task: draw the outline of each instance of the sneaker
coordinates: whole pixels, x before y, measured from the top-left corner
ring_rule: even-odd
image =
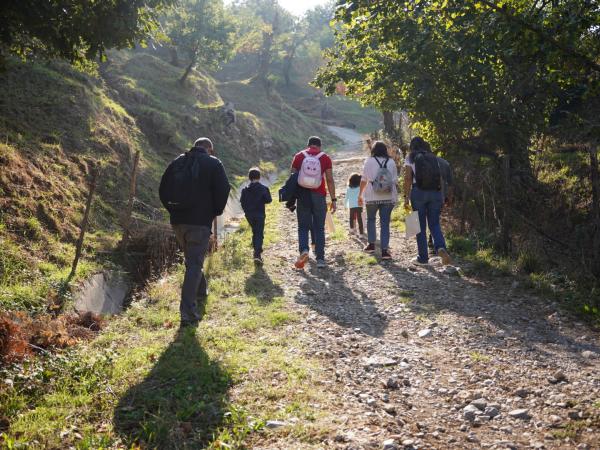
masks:
[[[392,258],[392,256],[388,249],[384,250],[382,250],[382,254],[381,255],[383,260],[391,260]]]
[[[317,261],[317,268],[326,268],[327,266],[327,264],[325,260],[320,259],[318,260]]]
[[[298,258],[295,263],[295,267],[299,269],[305,268],[304,267],[307,262],[308,262],[309,256],[308,252],[303,252]]]
[[[453,261],[451,257],[445,248],[439,248],[436,255],[440,256],[443,265],[449,265],[453,264]]]
[[[259,266],[262,266],[263,264],[263,260],[261,256],[255,256],[254,259],[254,263]]]
[[[430,264],[427,262],[423,262],[417,257],[412,260],[412,263],[417,265],[426,266]]]
[[[364,251],[368,253],[373,253],[375,250],[375,244],[373,243],[369,243],[368,245],[363,248],[363,252]]]

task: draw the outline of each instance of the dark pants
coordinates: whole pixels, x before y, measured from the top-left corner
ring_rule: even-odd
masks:
[[[414,186],[411,192],[411,202],[414,211],[418,211],[421,232],[416,236],[419,254],[418,258],[420,262],[428,262],[429,257],[428,253],[426,231],[428,226],[433,237],[434,249],[435,253],[440,248],[446,248],[445,240],[441,229],[440,220],[440,215],[443,202],[442,193],[439,191],[423,191]]]
[[[257,216],[253,217],[245,216],[250,225],[252,230],[252,243],[254,251],[254,257],[260,257],[263,251],[264,232],[265,222],[265,216]]]
[[[298,202],[297,209],[299,251],[301,253],[309,251],[309,234],[311,227],[314,234],[315,253],[318,260],[324,260],[325,254],[325,220],[327,209],[326,200],[324,196],[316,192],[310,192],[311,200],[311,204],[307,205],[302,202]]]
[[[362,216],[362,207],[356,207],[354,208],[350,208],[350,227],[352,230],[355,229],[355,223],[358,223],[359,233],[363,235],[364,231]]]
[[[202,297],[207,295],[207,282],[203,272],[203,264],[208,247],[211,234],[210,228],[205,226],[189,225],[173,225],[173,229],[179,243],[183,249],[185,261],[185,274],[182,289],[180,306],[181,322],[199,321],[201,318],[199,311],[198,302]]]

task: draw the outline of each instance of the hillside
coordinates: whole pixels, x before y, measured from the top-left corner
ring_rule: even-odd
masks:
[[[237,184],[249,166],[269,163],[266,167],[276,166],[302,145],[310,134],[320,134],[329,145],[337,141],[316,119],[293,108],[290,100],[250,80],[219,82],[209,74],[194,71],[183,87],[178,81],[182,71],[149,52],[112,52],[96,77],[81,73],[64,63],[9,61],[6,71],[0,73],[0,262],[0,304],[5,308],[43,311],[50,304],[61,305],[64,299],[59,299],[72,259],[92,167],[98,166],[100,171],[97,192],[93,203],[90,228],[85,247],[85,255],[77,276],[78,280],[115,260],[111,253],[120,238],[120,220],[127,198],[130,173],[135,152],[141,152],[137,199],[144,211],[136,211],[142,220],[149,215],[153,220],[161,215],[157,194],[158,181],[168,161],[186,149],[199,136],[208,136],[214,141],[217,154],[223,161],[233,183]],[[224,101],[234,102],[237,116],[235,124],[225,127],[222,109]]]

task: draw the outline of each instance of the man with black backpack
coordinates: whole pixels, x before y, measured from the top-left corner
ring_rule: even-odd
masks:
[[[178,241],[183,249],[186,267],[180,303],[181,326],[197,326],[200,318],[198,303],[204,300],[208,294],[206,278],[203,273],[203,265],[209,242],[213,220],[224,212],[230,190],[230,186],[222,163],[213,155],[213,144],[209,138],[199,138],[191,149],[171,162],[162,177],[159,190],[160,200],[170,215],[170,221]]]
[[[428,252],[426,230],[428,226],[433,237],[434,249],[441,258],[443,265],[452,264],[452,259],[447,251],[444,237],[441,229],[440,214],[444,200],[442,191],[443,187],[442,171],[437,157],[431,150],[430,146],[420,137],[414,137],[410,143],[410,153],[405,161],[404,180],[404,201],[405,209],[409,209],[409,198],[413,211],[418,211],[420,227],[421,232],[417,234],[418,256],[413,262],[423,265],[428,264],[429,256]]]

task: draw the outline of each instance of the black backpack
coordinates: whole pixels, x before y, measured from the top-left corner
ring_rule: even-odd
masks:
[[[181,155],[170,163],[162,176],[159,191],[160,200],[163,205],[169,212],[186,210],[191,209],[197,204],[200,196],[194,194],[198,189],[199,184],[198,179],[199,167],[203,154],[193,154],[188,152]]]
[[[412,159],[415,165],[415,182],[417,187],[422,190],[432,190],[437,191],[441,190],[441,173],[437,157],[434,153],[427,151],[429,152],[418,152],[414,154]]]

